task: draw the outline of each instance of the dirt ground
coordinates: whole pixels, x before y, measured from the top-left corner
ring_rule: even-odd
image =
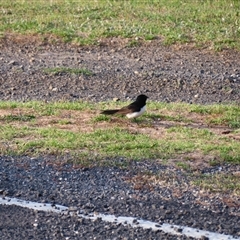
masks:
[[[30,100],[69,100],[73,101],[81,99],[93,101],[101,101],[111,99],[116,97],[122,100],[133,99],[140,93],[145,93],[152,100],[170,102],[182,101],[192,103],[200,103],[239,102],[240,86],[240,57],[239,52],[232,50],[227,50],[220,52],[212,52],[206,49],[199,49],[193,48],[189,45],[181,46],[165,46],[158,40],[141,43],[134,47],[128,47],[130,41],[116,38],[100,40],[98,46],[83,47],[64,43],[57,39],[51,40],[55,44],[35,36],[13,36],[8,34],[0,42],[0,99],[25,101]],[[87,70],[89,74],[80,74],[76,72],[80,69]],[[72,69],[72,73],[66,70],[61,72],[61,69]]]

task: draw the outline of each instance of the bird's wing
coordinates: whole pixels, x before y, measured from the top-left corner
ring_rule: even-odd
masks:
[[[131,103],[131,104],[120,109],[119,109],[118,113],[122,114],[126,114],[134,112],[137,112],[141,110],[141,106],[140,108],[136,103],[137,102],[135,102]]]

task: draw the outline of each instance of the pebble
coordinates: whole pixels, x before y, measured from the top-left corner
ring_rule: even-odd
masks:
[[[89,49],[61,44],[59,46],[49,45],[45,45],[38,49],[34,45],[28,44],[28,49],[24,46],[8,43],[5,47],[3,42],[1,53],[1,58],[4,60],[0,67],[1,78],[5,80],[1,85],[0,99],[5,100],[44,100],[46,101],[62,99],[63,94],[65,100],[70,100],[75,101],[79,99],[83,100],[102,101],[117,98],[122,99],[126,98],[125,92],[129,91],[127,95],[130,99],[134,99],[141,92],[148,90],[148,94],[151,100],[174,102],[179,101],[199,103],[213,103],[220,102],[239,101],[240,84],[240,76],[239,72],[240,66],[237,53],[233,51],[228,53],[214,54],[196,49],[180,50],[171,49],[160,44],[156,45],[153,43],[146,46],[135,47],[134,52],[128,48],[116,48],[104,46],[96,47]],[[48,74],[42,69],[53,68],[56,66],[74,68],[88,68],[93,74],[89,76],[82,74],[58,74]],[[13,94],[8,94],[10,87],[19,86]],[[18,72],[12,65],[20,65],[22,70]],[[29,84],[25,86],[26,74]],[[51,89],[47,89],[50,84],[55,84]],[[218,89],[231,89],[228,91],[221,91]],[[229,64],[226,64],[226,57]],[[11,44],[11,48],[7,47]],[[226,82],[227,79],[231,80]]]

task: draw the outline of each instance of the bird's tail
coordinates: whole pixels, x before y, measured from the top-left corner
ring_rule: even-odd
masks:
[[[105,110],[101,112],[101,114],[110,115],[117,113],[119,110],[117,109],[113,110]]]

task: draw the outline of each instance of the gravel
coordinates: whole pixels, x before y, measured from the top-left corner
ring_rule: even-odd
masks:
[[[101,101],[115,98],[126,99],[134,99],[140,93],[145,93],[153,100],[169,102],[176,101],[183,101],[191,103],[209,103],[239,101],[240,87],[240,68],[239,53],[232,50],[218,53],[213,53],[206,50],[189,49],[176,49],[176,47],[165,47],[158,41],[140,46],[131,48],[113,40],[104,45],[96,47],[80,47],[58,43],[51,45],[40,42],[19,41],[15,43],[13,39],[7,37],[1,40],[0,65],[0,100],[18,100],[22,101],[33,100],[59,100],[64,99],[73,101],[81,99],[93,101]],[[64,73],[48,74],[45,69],[61,67],[76,69],[87,69],[93,73],[91,75]]]
[[[88,47],[81,47],[59,43],[52,45],[47,43],[29,39],[16,39],[7,36],[0,41],[0,99],[21,101],[36,100],[50,101],[55,100],[64,100],[77,101],[83,99],[97,102],[115,98],[126,99],[133,99],[140,93],[145,93],[153,100],[169,102],[180,101],[194,103],[239,102],[240,84],[240,68],[239,53],[232,50],[216,53],[201,49],[179,48],[175,46],[167,47],[156,41],[136,47],[126,47],[118,38],[107,42],[100,42],[100,46]],[[113,214],[117,216],[132,216],[156,222],[182,225],[236,236],[240,237],[240,204],[238,200],[233,204],[227,204],[228,195],[218,194],[203,194],[198,189],[191,187],[189,176],[177,169],[160,165],[147,160],[140,162],[131,162],[127,170],[116,167],[99,167],[83,168],[66,163],[64,156],[44,156],[36,158],[31,158],[27,156],[0,156],[0,194],[36,202],[44,202],[68,206],[74,211],[80,211],[86,214],[94,212]],[[112,223],[107,223],[100,220],[92,221],[75,216],[61,215],[32,210],[15,206],[8,206],[0,205],[0,221],[1,239],[142,239],[190,239],[184,236],[173,236],[160,231],[156,232]],[[138,177],[145,173],[156,173],[160,178],[167,175],[170,181],[177,181],[169,185],[146,183]],[[63,67],[77,69],[87,69],[91,71],[91,75],[65,73],[46,73],[45,69]],[[232,167],[226,166],[221,166],[221,171],[230,172]],[[214,167],[203,170],[209,174],[217,171]],[[123,161],[117,158],[110,161]],[[240,170],[238,166],[234,166],[235,170]],[[139,178],[140,186],[135,181]]]
[[[147,161],[139,162],[131,162],[127,169],[122,169],[115,167],[96,166],[91,168],[83,168],[67,163],[64,158],[58,157],[57,163],[54,156],[33,158],[26,157],[0,157],[0,190],[1,194],[26,200],[38,202],[64,205],[69,207],[72,212],[84,214],[96,213],[113,214],[117,216],[131,216],[156,222],[160,224],[165,223],[181,225],[240,237],[240,216],[239,206],[227,206],[219,197],[211,198],[197,194],[196,189],[185,190],[180,196],[176,196],[175,192],[171,187],[158,184],[139,188],[135,188],[133,182],[128,180],[146,172],[159,175],[168,172],[178,177],[180,187],[189,183],[189,177],[180,170]],[[184,236],[180,237],[170,235],[160,231],[156,232],[113,223],[106,223],[100,220],[92,221],[64,214],[59,215],[30,210],[18,207],[0,205],[1,210],[0,221],[0,228],[3,232],[1,239],[24,239],[27,235],[29,239],[70,239],[178,239],[190,239]],[[210,205],[203,204],[210,201]]]

